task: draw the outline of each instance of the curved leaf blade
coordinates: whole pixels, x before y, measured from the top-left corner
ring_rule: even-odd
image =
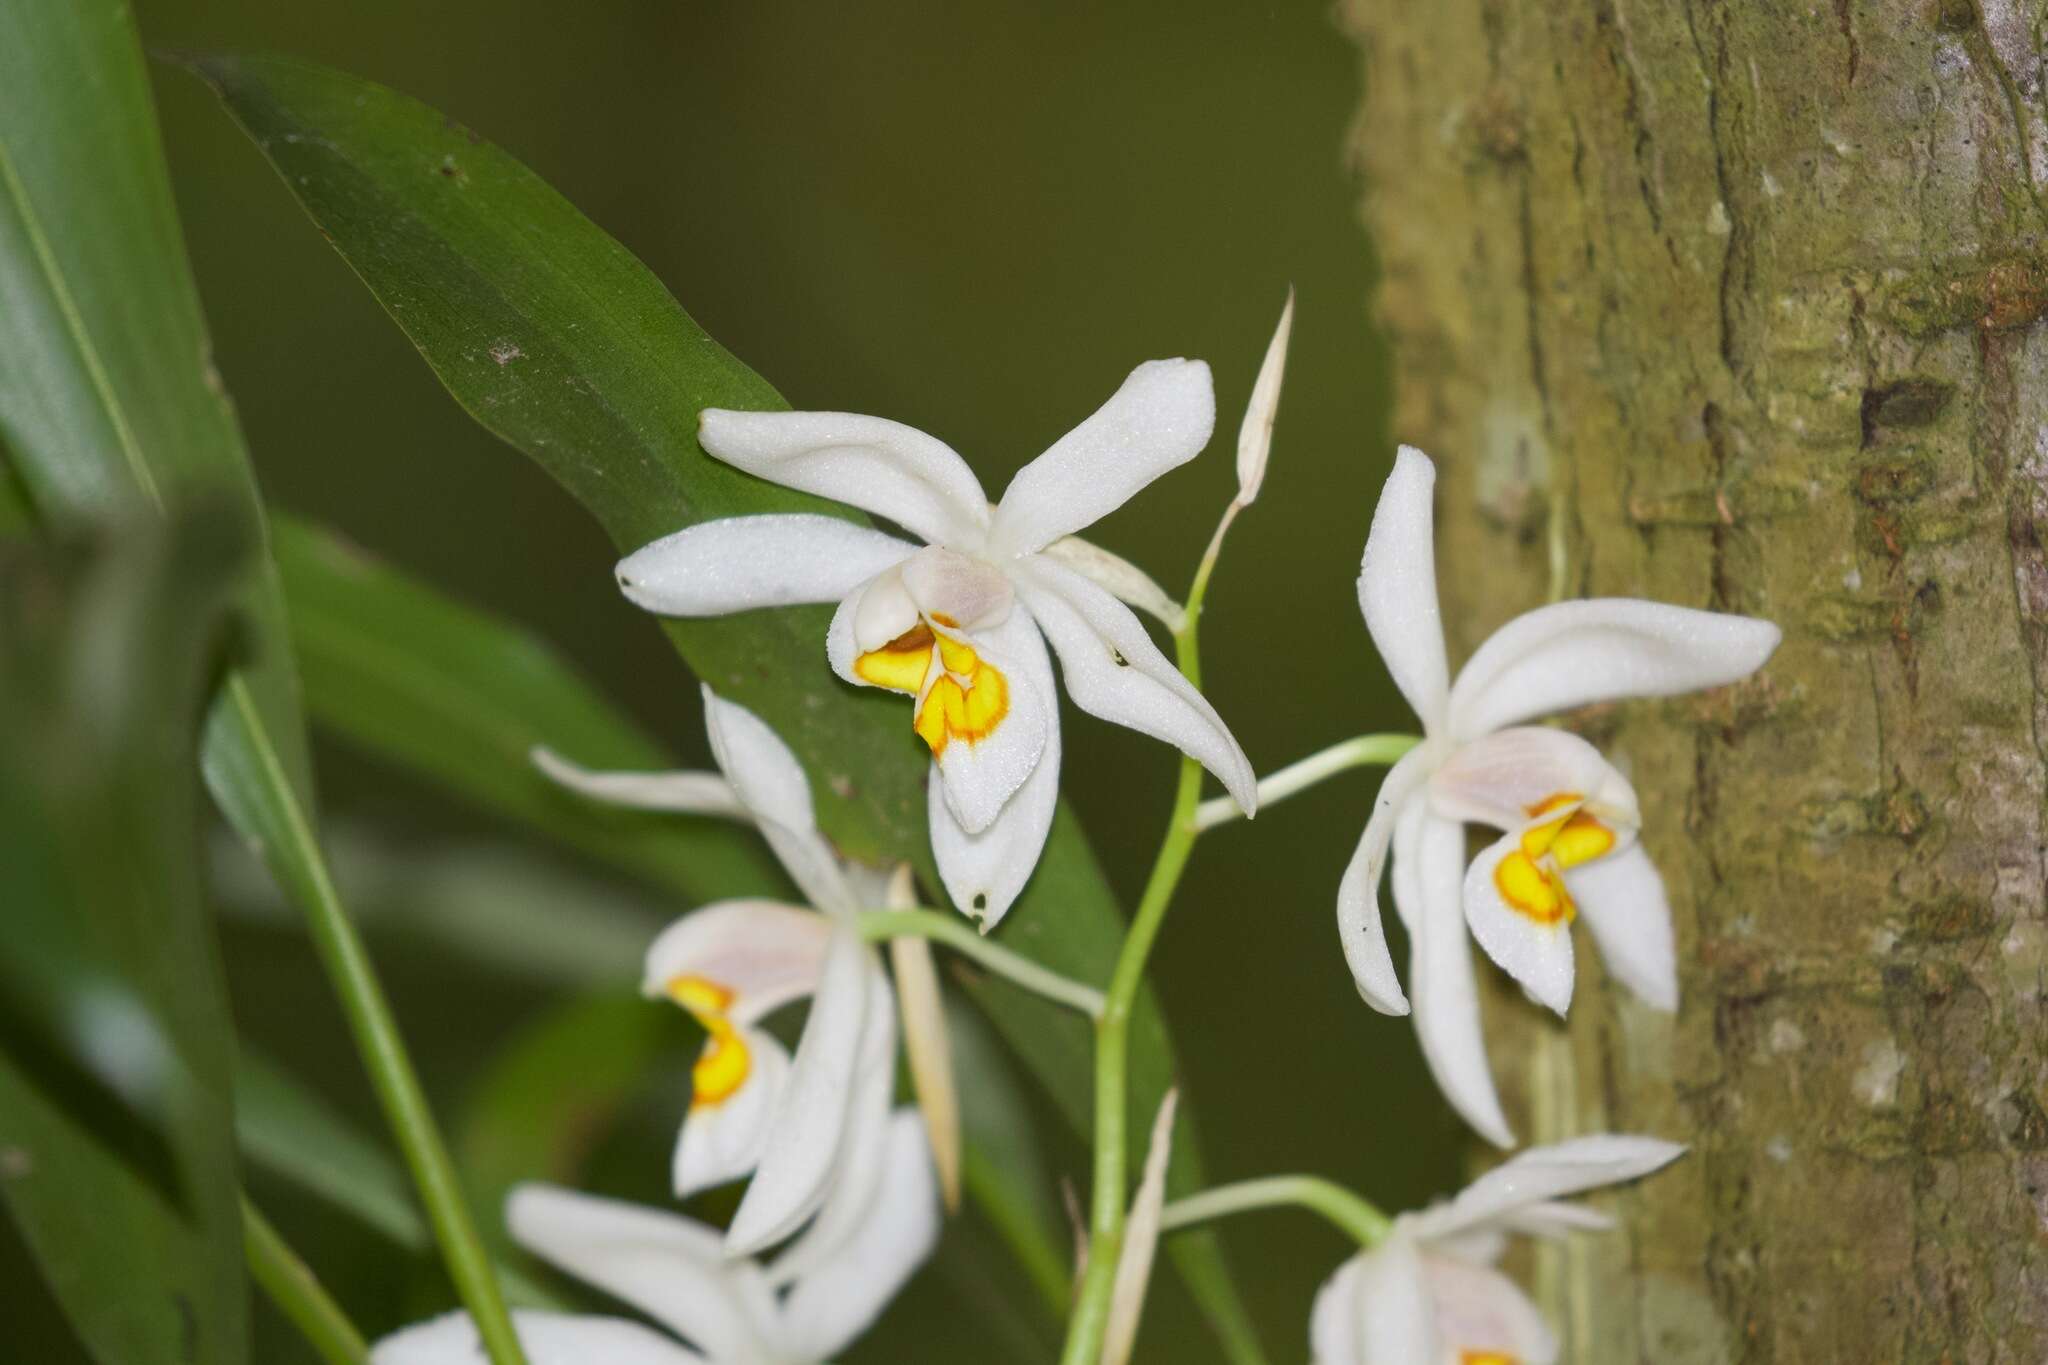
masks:
[[[386,759],[421,772],[470,800],[697,901],[780,890],[786,880],[753,831],[734,825],[607,809],[559,789],[529,762],[529,749],[543,742],[594,767],[653,770],[673,766],[669,753],[606,702],[550,647],[518,628],[459,603],[365,555],[327,531],[287,516],[273,516],[273,546],[290,609],[290,629],[305,682],[307,704],[316,721]]]

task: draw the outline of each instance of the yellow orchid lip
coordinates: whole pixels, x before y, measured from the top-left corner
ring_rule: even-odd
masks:
[[[1510,907],[1541,926],[1568,923],[1576,917],[1576,906],[1563,881],[1563,871],[1611,853],[1617,842],[1615,832],[1583,807],[1581,794],[1560,791],[1525,809],[1534,822],[1520,834],[1519,846],[1500,860],[1493,873],[1496,890]]]
[[[729,1014],[736,995],[728,988],[707,978],[684,974],[668,982],[667,995],[691,1014],[707,1032],[706,1044],[692,1070],[693,1087],[692,1110],[718,1106],[739,1091],[751,1073],[752,1062],[749,1049]]]
[[[956,739],[972,745],[994,733],[1010,710],[1007,678],[963,640],[933,631],[932,625],[923,621],[880,648],[860,655],[853,662],[854,673],[868,683],[918,697],[913,727],[937,757]],[[953,622],[940,615],[932,623],[949,629]]]
[[[1460,1365],[1519,1365],[1519,1359],[1510,1353],[1490,1350],[1469,1351],[1460,1352]]]

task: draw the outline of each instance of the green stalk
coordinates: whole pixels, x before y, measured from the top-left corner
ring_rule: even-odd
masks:
[[[245,1255],[252,1277],[328,1365],[364,1365],[369,1349],[361,1334],[311,1271],[246,1197],[241,1200]]]
[[[1162,1213],[1161,1232],[1170,1232],[1225,1215],[1262,1208],[1291,1205],[1306,1208],[1323,1216],[1366,1248],[1376,1245],[1391,1229],[1391,1220],[1374,1205],[1334,1182],[1316,1176],[1286,1175],[1260,1178],[1217,1187],[1168,1204]]]
[[[982,937],[955,915],[927,909],[861,912],[855,920],[862,937],[870,942],[901,936],[916,936],[940,942],[1027,990],[1094,1018],[1101,1018],[1105,1005],[1103,992],[1062,976],[1021,955]]]
[[[1097,1365],[1125,1231],[1128,1026],[1149,957],[1198,834],[1194,819],[1200,796],[1202,768],[1184,756],[1167,831],[1126,936],[1097,1025],[1094,1156],[1088,1260],[1061,1358],[1061,1365]],[[1214,554],[1205,558],[1188,599],[1186,623],[1175,635],[1177,658],[1182,674],[1199,688],[1198,620]]]
[[[470,1314],[493,1365],[527,1365],[488,1255],[471,1216],[450,1157],[359,932],[341,904],[319,848],[295,803],[280,802],[299,857],[277,860],[307,914],[310,935],[344,1010],[354,1041],[425,1208],[454,1286]],[[262,733],[253,722],[253,705],[239,676],[226,683],[236,704],[250,711],[252,733]]]

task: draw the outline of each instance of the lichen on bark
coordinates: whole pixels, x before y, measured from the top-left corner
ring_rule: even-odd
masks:
[[[1650,1013],[1602,980],[1581,937],[1581,986],[1568,1031],[1496,988],[1488,1028],[1511,1113],[1526,1140],[1599,1129],[1661,1133],[1694,1145],[1686,1163],[1614,1201],[1622,1230],[1541,1255],[1534,1274],[1574,1362],[2037,1362],[2048,1358],[2048,892],[2048,326],[2048,146],[2043,5],[1930,0],[1778,4],[1343,0],[1365,58],[1365,98],[1352,140],[1382,277],[1376,305],[1397,359],[1395,433],[1439,458],[1441,571],[1453,643],[1469,648],[1506,617],[1553,595],[1631,595],[1771,617],[1787,638],[1764,675],[1713,695],[1605,707],[1566,719],[1632,771],[1678,922],[1684,1000],[1675,1019]]]

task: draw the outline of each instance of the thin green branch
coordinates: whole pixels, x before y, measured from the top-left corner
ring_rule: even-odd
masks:
[[[1258,806],[1261,811],[1291,795],[1355,767],[1392,765],[1422,741],[1419,736],[1400,734],[1367,734],[1348,739],[1300,760],[1258,781],[1257,789]],[[1197,831],[1205,831],[1238,818],[1244,814],[1233,800],[1226,796],[1202,802],[1197,808],[1193,820]]]
[[[362,1365],[368,1358],[368,1346],[358,1330],[312,1272],[245,1196],[241,1202],[245,1257],[253,1278],[328,1365]]]
[[[1317,1176],[1284,1175],[1255,1179],[1218,1187],[1169,1203],[1162,1214],[1162,1231],[1170,1232],[1233,1213],[1279,1206],[1298,1206],[1320,1214],[1367,1248],[1376,1245],[1391,1229],[1391,1220],[1375,1206],[1340,1185]]]
[[[271,790],[280,794],[279,808],[296,856],[281,861],[305,912],[313,942],[342,1005],[358,1051],[429,1216],[449,1274],[494,1365],[528,1365],[514,1331],[494,1269],[467,1206],[457,1175],[361,936],[339,900],[321,850],[289,788],[242,677],[234,675],[226,683],[232,703],[242,712],[255,752],[265,764]]]
[[[1103,992],[1060,975],[1027,958],[984,938],[955,915],[929,909],[864,911],[855,918],[863,939],[877,941],[900,936],[916,936],[939,942],[1026,989],[1098,1020],[1103,1014],[1105,1003]]]

